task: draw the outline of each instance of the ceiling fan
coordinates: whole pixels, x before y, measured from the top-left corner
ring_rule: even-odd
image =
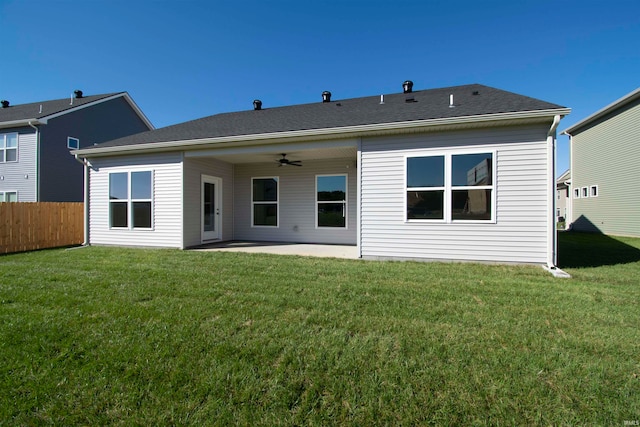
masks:
[[[282,158],[277,160],[275,160],[279,163],[279,167],[286,166],[302,166],[301,161],[299,160],[290,160],[286,158],[286,154],[282,152]]]

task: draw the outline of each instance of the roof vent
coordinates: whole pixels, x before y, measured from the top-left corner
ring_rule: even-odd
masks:
[[[6,100],[4,100],[0,101],[0,102],[2,106],[2,108],[8,108],[10,104],[10,102]]]
[[[261,110],[262,108],[262,101],[257,99],[253,101],[253,104],[254,110]]]
[[[474,91],[473,90],[472,95],[476,96],[479,95],[479,91]]]
[[[76,100],[77,99],[83,98],[83,92],[80,90],[75,90],[74,92]]]
[[[331,100],[331,92],[327,91],[323,91],[325,92],[322,92],[322,101],[323,103],[332,101]]]
[[[409,80],[408,80],[404,82],[402,86],[403,86],[403,92],[406,93],[410,93],[412,92],[413,82]]]

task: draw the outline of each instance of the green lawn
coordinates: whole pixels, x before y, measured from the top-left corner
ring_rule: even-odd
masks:
[[[249,254],[127,249],[98,247],[70,250],[49,250],[0,257],[0,425],[408,425],[621,425],[640,421],[640,240],[561,233],[561,265],[573,279],[556,279],[537,266],[504,266],[446,263],[376,262]]]

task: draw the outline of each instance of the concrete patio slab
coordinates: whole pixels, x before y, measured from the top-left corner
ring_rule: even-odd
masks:
[[[349,259],[358,259],[357,247],[354,245],[334,245],[312,244],[288,243],[266,242],[223,242],[199,246],[191,250],[206,251],[218,251],[275,254],[282,255],[291,255],[321,257],[327,257]]]

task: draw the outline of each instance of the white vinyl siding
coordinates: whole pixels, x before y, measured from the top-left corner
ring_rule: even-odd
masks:
[[[38,177],[37,168],[37,135],[31,128],[28,133],[24,133],[18,132],[18,161],[14,162],[0,163],[0,191],[9,191],[18,193],[18,201],[23,202],[37,202],[37,196]]]
[[[305,160],[302,167],[279,167],[271,163],[243,164],[235,164],[234,190],[234,240],[241,240],[288,242],[343,244],[356,244],[357,223],[356,214],[356,197],[348,197],[348,210],[347,228],[316,228],[316,175],[348,174],[348,194],[356,194],[357,177],[354,165],[355,157],[323,160]],[[278,176],[279,196],[278,228],[272,227],[252,227],[251,208],[251,177]]]
[[[91,161],[93,167],[90,173],[91,186],[90,203],[90,244],[145,246],[156,247],[182,247],[182,157],[180,153],[163,154],[126,157],[117,157],[106,159],[97,158]],[[153,208],[152,229],[126,229],[110,228],[109,217],[109,173],[126,172],[144,172],[153,170]]]
[[[372,138],[362,140],[361,181],[361,255],[366,258],[427,259],[532,263],[545,263],[547,259],[547,218],[552,214],[547,187],[547,156],[546,135],[548,125],[521,127],[509,127],[480,130],[426,134],[407,137]],[[436,154],[444,151],[451,154],[474,152],[493,152],[496,182],[494,182],[495,202],[494,222],[445,222],[406,221],[405,202],[405,162],[407,156],[422,155],[431,151]]]

